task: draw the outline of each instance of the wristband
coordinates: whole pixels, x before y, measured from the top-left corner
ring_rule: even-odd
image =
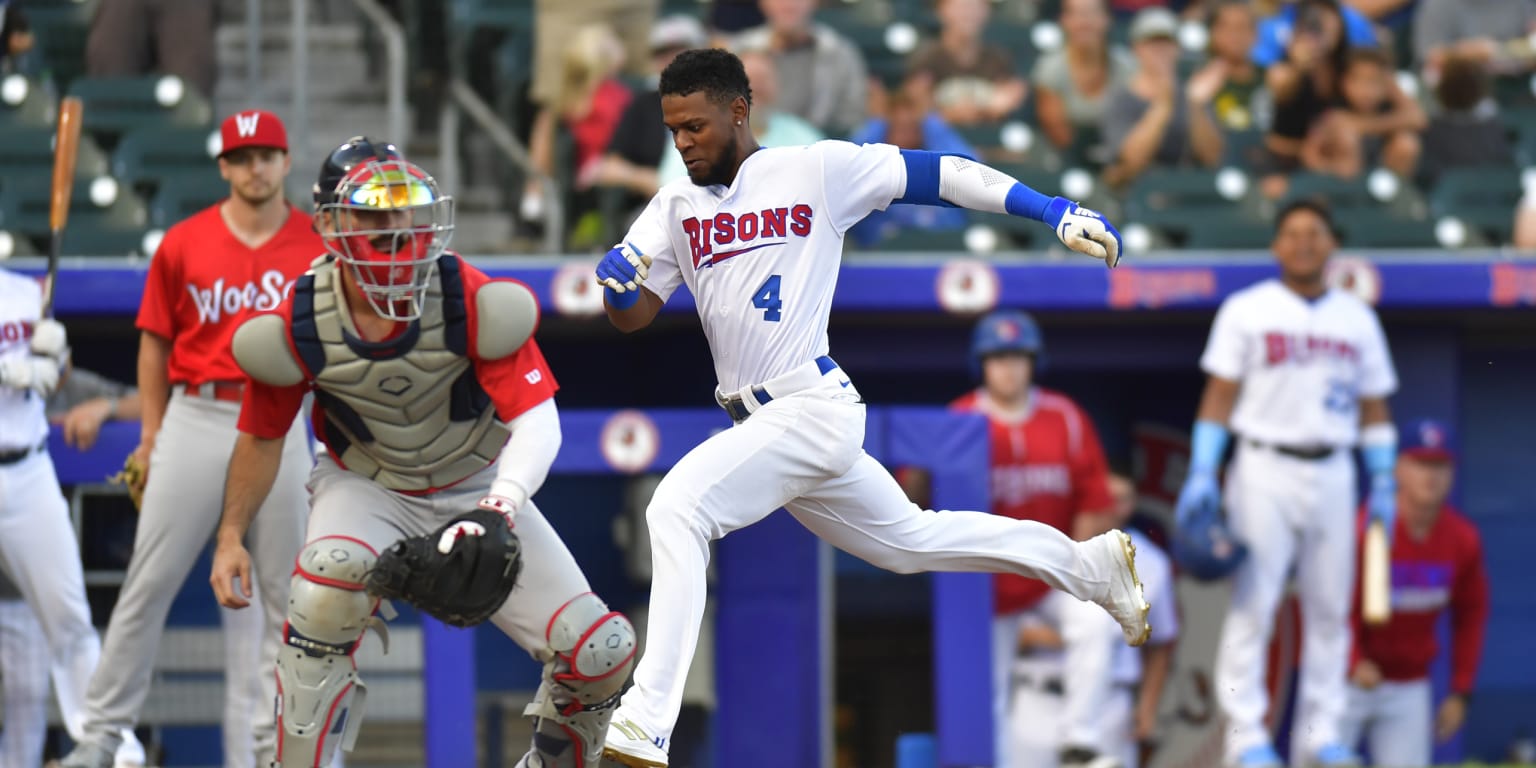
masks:
[[[640,297],[638,288],[620,293],[611,288],[605,286],[604,290],[607,303],[616,310],[625,310],[631,308],[638,302]]]
[[[1369,473],[1374,477],[1391,477],[1396,465],[1398,437],[1396,427],[1388,422],[1379,422],[1364,426],[1361,435],[1361,450],[1364,463]]]
[[[1192,435],[1190,464],[1192,472],[1206,472],[1214,474],[1220,464],[1230,439],[1230,432],[1224,425],[1208,420],[1200,420],[1195,423]]]

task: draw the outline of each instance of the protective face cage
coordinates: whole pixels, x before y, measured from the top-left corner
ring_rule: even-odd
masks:
[[[448,246],[454,227],[453,198],[442,194],[435,180],[421,168],[405,160],[389,159],[361,163],[339,182],[331,203],[319,206],[329,223],[323,236],[328,251],[349,267],[369,304],[382,317],[404,321],[420,318],[437,259]]]

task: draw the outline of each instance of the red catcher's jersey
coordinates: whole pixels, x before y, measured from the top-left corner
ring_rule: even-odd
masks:
[[[982,407],[984,395],[978,389],[952,402],[952,409],[982,413],[989,416],[992,459],[991,474],[992,513],[1044,523],[1070,535],[1077,514],[1106,512],[1113,506],[1107,483],[1107,467],[1100,441],[1090,419],[1067,396],[1038,387],[1031,392],[1029,411],[1018,421],[992,416]],[[1028,609],[1045,596],[1050,589],[1044,582],[1011,574],[998,574],[994,581],[995,609],[999,614]]]
[[[199,384],[212,381],[241,381],[245,378],[230,352],[231,337],[240,324],[258,312],[276,309],[298,277],[326,250],[322,238],[314,232],[310,216],[291,205],[287,221],[267,242],[252,250],[231,233],[220,212],[218,203],[169,228],[151,262],[136,327],[172,341],[167,373],[171,383]]]

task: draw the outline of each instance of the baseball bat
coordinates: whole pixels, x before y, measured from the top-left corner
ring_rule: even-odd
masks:
[[[51,235],[47,272],[43,288],[43,317],[52,317],[54,293],[61,252],[63,232],[67,222],[80,139],[83,105],[77,97],[67,97],[62,100],[58,121],[55,143],[49,218]]]
[[[1372,521],[1366,530],[1362,566],[1362,617],[1367,624],[1377,625],[1386,623],[1391,618],[1390,587],[1390,548],[1384,525],[1381,521]]]

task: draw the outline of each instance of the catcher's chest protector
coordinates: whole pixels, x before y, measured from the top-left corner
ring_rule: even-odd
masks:
[[[343,308],[336,261],[328,259],[317,263],[294,287],[292,332],[295,347],[316,383],[317,402],[324,409],[326,442],[347,468],[396,491],[420,491],[452,484],[490,465],[510,435],[478,381],[469,357],[465,299],[457,257],[444,254],[430,283],[422,316],[397,338],[376,343],[360,340]]]

